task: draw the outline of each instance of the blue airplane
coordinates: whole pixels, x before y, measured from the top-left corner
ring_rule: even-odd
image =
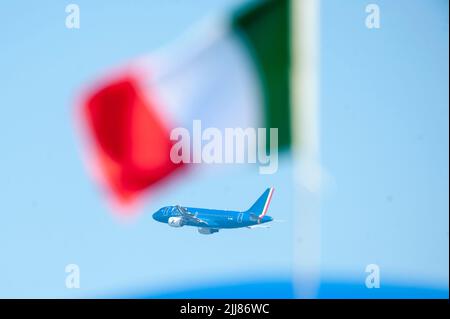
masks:
[[[275,188],[268,188],[248,210],[240,212],[241,211],[217,210],[198,208],[184,207],[177,205],[163,207],[153,214],[153,218],[159,222],[166,223],[170,226],[174,227],[191,226],[197,227],[200,234],[212,234],[217,232],[221,229],[226,229],[246,227],[248,228],[265,227],[261,224],[273,221],[272,217],[266,215],[273,192]]]

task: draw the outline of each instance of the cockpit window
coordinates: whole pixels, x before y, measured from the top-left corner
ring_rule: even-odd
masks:
[[[164,209],[163,207],[163,215],[166,216],[168,215],[169,207],[165,207]]]

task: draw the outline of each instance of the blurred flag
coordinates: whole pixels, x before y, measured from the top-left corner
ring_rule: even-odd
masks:
[[[278,128],[278,147],[287,148],[291,143],[290,114],[290,44],[291,40],[290,21],[290,0],[264,1],[243,8],[229,15],[211,20],[194,33],[190,33],[167,48],[135,61],[106,77],[88,89],[81,99],[82,119],[92,151],[91,155],[102,179],[118,200],[123,203],[130,203],[144,192],[187,164],[174,164],[170,159],[170,150],[175,141],[170,141],[170,130],[175,127],[191,127],[193,120],[201,119],[203,128],[214,127],[221,129],[228,127],[255,127]]]

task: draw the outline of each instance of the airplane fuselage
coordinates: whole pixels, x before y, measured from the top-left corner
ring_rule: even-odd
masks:
[[[216,210],[212,209],[184,207],[178,205],[172,206],[167,206],[160,209],[153,214],[153,218],[159,222],[166,223],[172,227],[178,227],[189,226],[198,227],[200,233],[205,234],[211,234],[219,231],[219,229],[227,229],[247,227],[252,228],[257,227],[258,225],[272,221],[272,217],[266,215],[267,210],[273,193],[273,188],[268,188],[248,210],[244,211]]]
[[[257,219],[257,215],[251,215],[250,213],[244,212],[225,210],[217,210],[200,208],[184,207],[187,211],[196,217],[207,222],[208,226],[190,219],[183,221],[183,226],[207,227],[210,228],[235,228],[246,227],[269,222],[273,220],[270,216],[265,216],[261,219]],[[182,218],[181,213],[177,210],[176,206],[168,206],[162,208],[153,215],[154,219],[160,222],[167,223],[170,225],[169,220],[171,218]]]

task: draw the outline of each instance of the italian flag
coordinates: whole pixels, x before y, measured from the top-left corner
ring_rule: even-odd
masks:
[[[278,128],[278,144],[280,148],[289,148],[291,144],[291,73],[291,2],[287,0],[258,2],[226,15],[210,19],[172,44],[147,56],[132,61],[127,65],[113,71],[89,86],[82,94],[77,107],[81,112],[82,131],[88,142],[90,163],[94,169],[95,174],[121,203],[131,203],[153,186],[189,164],[174,164],[170,158],[170,150],[175,141],[170,140],[171,129],[178,127],[191,127],[193,120],[202,120],[202,127],[231,128],[239,127],[243,128],[252,127]]]

